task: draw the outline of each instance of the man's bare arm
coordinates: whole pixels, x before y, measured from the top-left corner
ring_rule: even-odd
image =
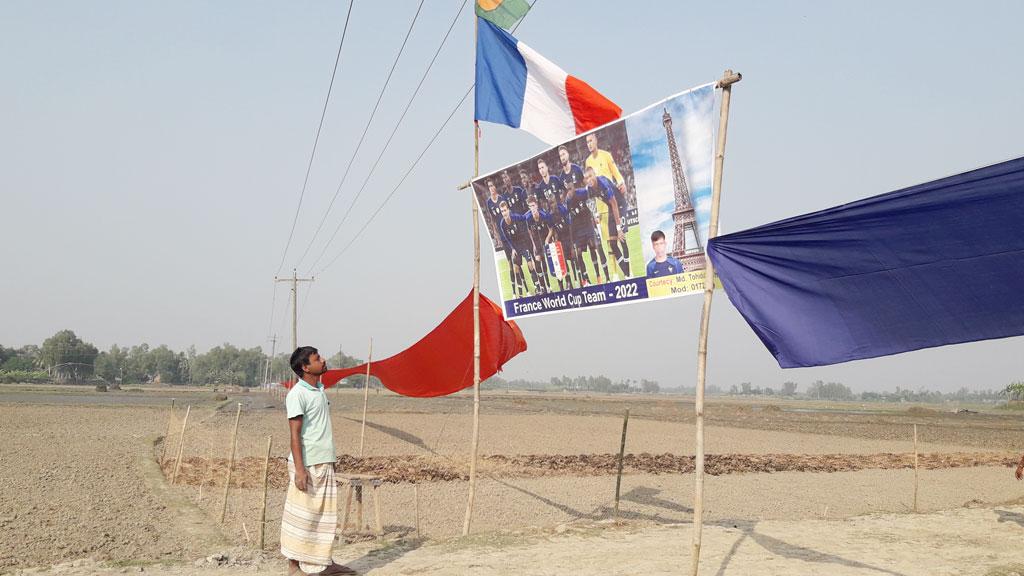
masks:
[[[301,431],[303,418],[301,415],[288,419],[290,434],[290,447],[295,469],[295,484],[298,489],[302,491],[306,491],[308,475],[303,460],[302,454]]]

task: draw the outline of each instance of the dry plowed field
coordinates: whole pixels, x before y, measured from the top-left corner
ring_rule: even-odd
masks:
[[[105,395],[79,389],[0,388],[0,573],[26,567],[55,565],[86,557],[124,567],[157,562],[189,562],[223,549],[253,549],[258,532],[263,465],[268,439],[272,441],[266,531],[268,562],[274,559],[285,487],[287,430],[280,397],[235,393],[222,402],[209,391],[153,390]],[[918,510],[928,512],[1010,503],[1024,497],[1024,486],[1013,479],[1011,471],[1024,444],[1024,428],[1015,416],[997,413],[956,414],[946,406],[909,411],[886,406],[828,406],[805,403],[751,404],[713,399],[708,408],[705,519],[712,526],[725,527],[768,521],[834,521],[866,514],[911,512],[915,490],[913,424],[919,432]],[[475,534],[500,534],[608,521],[612,514],[623,410],[630,409],[619,518],[635,526],[687,524],[692,521],[693,441],[692,405],[684,399],[490,394],[484,393],[478,489],[472,527]],[[385,482],[379,492],[384,530],[389,538],[419,536],[429,542],[443,542],[461,533],[466,500],[471,403],[465,395],[426,401],[371,394],[363,457],[358,457],[362,395],[343,392],[330,394],[340,472],[379,475]],[[228,498],[222,500],[237,404],[242,406]],[[169,482],[179,448],[182,454],[176,484]],[[185,406],[192,407],[182,442]],[[171,395],[177,398],[175,411],[168,411]],[[226,506],[225,523],[217,521]]]

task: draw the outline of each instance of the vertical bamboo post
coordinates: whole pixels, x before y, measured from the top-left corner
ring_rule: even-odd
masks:
[[[263,471],[261,507],[260,512],[258,546],[259,550],[263,550],[265,542],[266,515],[269,460],[271,455],[272,445],[272,436],[268,436],[267,449]]]
[[[914,455],[914,480],[913,503],[913,511],[918,513],[918,497],[919,475],[919,466],[918,439],[917,424],[913,424]]]
[[[167,444],[169,443],[172,424],[175,401],[172,397],[168,415],[168,419],[166,431],[162,445],[159,463],[162,465],[165,459]]]
[[[211,441],[207,453],[207,458],[205,463],[205,467],[202,480],[201,480],[199,488],[199,496],[198,498],[201,503],[203,494],[203,489],[206,483],[210,481],[210,476],[213,466],[213,457],[214,449]]]
[[[178,449],[172,476],[172,485],[175,484],[182,456],[186,428],[190,411],[190,404],[187,408],[185,417],[183,421]]]
[[[364,447],[364,443],[368,397],[369,383],[372,359],[372,336],[369,341],[369,348],[366,373],[364,384],[364,400],[359,449],[359,457],[363,457]]]
[[[463,536],[469,534],[475,496],[476,470],[479,436],[480,382],[480,335],[479,302],[480,256],[480,237],[478,208],[475,195],[475,189],[471,188],[471,193],[470,197],[472,209],[474,251],[473,264],[473,347],[474,402],[473,413],[473,433],[471,447],[469,482],[469,493],[463,528]],[[479,175],[479,129],[478,125],[474,119],[473,127],[474,131],[474,179]],[[475,39],[477,33],[475,27]]]
[[[380,506],[379,493],[380,485],[375,482],[371,482],[371,494],[373,498],[374,504],[375,532],[377,540],[379,541],[383,539],[383,533],[382,520]]]
[[[628,422],[630,411],[628,407],[625,411],[623,423],[619,454],[615,494],[614,511],[614,518],[617,523],[619,516],[620,493],[624,456],[624,450],[626,439]]]
[[[231,442],[231,447],[228,462],[228,466],[223,495],[222,507],[220,517],[220,522],[223,523],[225,518],[228,497],[231,478],[235,452],[238,426],[240,415],[241,403],[237,403],[236,415]]]
[[[358,532],[363,532],[365,525],[363,519],[363,485],[361,479],[359,483],[354,486],[356,503],[356,528]]]
[[[416,538],[419,539],[420,537],[420,521],[419,508],[420,500],[419,493],[418,484],[414,484],[414,507],[415,529]]]
[[[704,296],[701,319],[698,352],[697,380],[695,406],[695,423],[696,445],[695,457],[694,524],[692,538],[692,576],[698,575],[702,532],[704,465],[704,397],[706,376],[709,321],[714,287],[714,267],[709,255],[705,251],[705,265]],[[731,97],[731,85],[741,80],[741,75],[727,69],[717,84],[722,90],[719,126],[715,156],[712,203],[709,226],[708,240],[714,238],[717,232],[729,108]]]

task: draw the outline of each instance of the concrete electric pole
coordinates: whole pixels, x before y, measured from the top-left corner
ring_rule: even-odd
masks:
[[[292,294],[292,321],[292,351],[298,348],[297,341],[297,290],[298,282],[313,282],[315,277],[303,278],[297,278],[297,272],[294,268],[292,278],[279,278],[275,276],[275,282],[291,282],[292,286],[291,290]]]

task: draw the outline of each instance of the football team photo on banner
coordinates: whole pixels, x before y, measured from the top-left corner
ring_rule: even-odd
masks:
[[[629,116],[576,137],[531,158],[474,180],[472,185],[491,239],[505,317],[514,317],[683,295],[702,292],[713,166],[713,122],[716,91],[711,83],[671,97]]]

